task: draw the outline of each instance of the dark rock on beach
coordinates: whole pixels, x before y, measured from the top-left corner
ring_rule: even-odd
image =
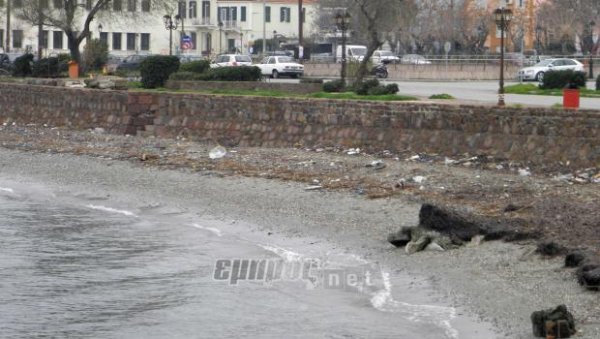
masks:
[[[419,217],[419,226],[427,229],[436,231],[459,239],[463,241],[470,241],[471,238],[480,233],[480,229],[476,222],[471,221],[454,211],[440,208],[440,207],[429,204],[423,204],[420,210]]]
[[[534,336],[539,337],[546,337],[549,335],[554,336],[554,338],[567,338],[576,333],[573,315],[568,311],[566,305],[560,305],[556,307],[557,308],[538,311],[532,313],[531,318]]]
[[[406,245],[411,239],[411,227],[403,226],[398,232],[392,233],[388,236],[387,240],[393,245],[397,247],[402,247]]]
[[[596,264],[586,264],[579,268],[576,273],[577,279],[579,284],[587,288],[587,289],[596,291],[600,290],[600,265]]]
[[[542,255],[549,256],[554,256],[565,253],[566,252],[566,248],[554,242],[540,242],[537,247],[536,252]]]
[[[565,267],[577,267],[585,260],[585,256],[583,253],[579,252],[575,251],[577,252],[572,252],[568,254],[565,258]]]

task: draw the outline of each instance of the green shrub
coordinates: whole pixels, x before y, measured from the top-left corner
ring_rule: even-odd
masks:
[[[255,66],[238,66],[236,67],[222,67],[214,68],[210,69],[204,73],[200,76],[199,80],[214,81],[257,81],[261,79],[261,72],[259,68]]]
[[[83,65],[86,70],[100,70],[102,66],[106,64],[108,60],[108,48],[107,44],[103,41],[98,39],[93,39],[85,45],[82,57],[82,61]]]
[[[445,93],[441,93],[443,94],[434,94],[429,97],[429,99],[456,99],[453,96]]]
[[[34,62],[32,68],[32,76],[37,77],[54,78],[59,77],[60,73],[59,64],[59,59],[56,57],[47,57],[49,58],[44,58]]]
[[[200,76],[200,74],[188,71],[180,71],[173,73],[169,76],[169,80],[181,81],[185,81],[202,80]]]
[[[388,94],[396,94],[399,90],[399,88],[397,84],[393,83],[385,86],[388,92]]]
[[[324,92],[331,93],[335,92],[335,93],[344,91],[344,83],[341,79],[337,79],[329,82],[324,83],[322,88]]]
[[[140,71],[142,86],[145,88],[150,88],[163,87],[170,75],[179,69],[180,63],[178,56],[170,56],[156,55],[154,56],[150,56],[144,59],[140,64]]]
[[[301,78],[300,81],[300,83],[315,84],[323,84],[324,82],[325,81],[321,78]]]
[[[34,57],[33,54],[25,54],[16,58],[14,62],[13,72],[13,76],[22,77],[30,76],[32,73],[32,66]]]
[[[596,80],[596,85],[595,87],[596,91],[600,91],[600,75],[599,75]]]
[[[210,61],[206,60],[196,60],[198,61],[193,61],[186,63],[181,64],[179,68],[179,72],[188,72],[199,73],[203,73],[209,69]]]
[[[356,94],[361,95],[367,95],[371,89],[379,86],[380,84],[378,80],[376,79],[369,79],[362,82],[354,84],[353,90]]]
[[[570,87],[577,88],[586,86],[586,73],[582,72],[578,72],[571,70],[556,71],[552,70],[544,74],[543,80],[539,87],[542,89],[561,89],[566,87]]]
[[[58,57],[58,65],[59,71],[60,73],[64,73],[68,72],[68,64],[71,59],[71,55],[67,53],[60,53],[62,54],[58,54],[57,59]]]

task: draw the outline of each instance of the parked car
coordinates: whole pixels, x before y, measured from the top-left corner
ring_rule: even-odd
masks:
[[[390,51],[378,50],[376,50],[373,54],[371,60],[376,64],[383,62],[381,61],[385,61],[388,63],[398,63],[400,62],[400,58]]]
[[[573,59],[559,58],[552,59],[543,60],[536,64],[532,66],[524,68],[518,71],[518,78],[524,81],[531,80],[538,81],[542,81],[545,73],[551,70],[563,70],[584,71],[584,65],[578,61]]]
[[[121,60],[118,64],[116,68],[117,71],[127,71],[138,70],[142,61],[150,55],[144,55],[136,54],[134,55],[130,55]]]
[[[252,66],[252,61],[251,57],[247,55],[237,54],[221,54],[223,55],[218,55],[215,59],[210,65],[211,68],[223,67],[238,66]]]
[[[202,56],[198,55],[186,54],[182,54],[178,56],[180,63],[187,63],[195,61],[205,60],[206,58]]]
[[[268,57],[265,57],[259,64],[255,65],[260,68],[262,76],[270,76],[273,78],[277,78],[280,76],[289,76],[295,78],[302,76],[304,72],[304,66],[298,63],[292,58],[288,56],[272,56]]]
[[[405,54],[401,59],[401,63],[404,64],[411,64],[420,65],[431,64],[431,61],[427,60],[423,56],[416,54]]]

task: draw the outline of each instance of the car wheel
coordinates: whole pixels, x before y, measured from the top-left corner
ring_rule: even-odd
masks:
[[[275,79],[279,77],[279,74],[277,70],[273,70],[272,74],[272,78],[273,78]]]
[[[295,79],[296,79],[300,76],[297,74],[292,74],[291,77]]]
[[[536,75],[535,80],[541,82],[542,82],[544,77],[544,72],[540,72]]]

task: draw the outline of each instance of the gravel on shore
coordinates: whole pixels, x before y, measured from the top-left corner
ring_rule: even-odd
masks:
[[[193,201],[196,213],[243,220],[255,224],[260,231],[281,233],[288,237],[309,236],[332,241],[396,269],[424,276],[448,299],[489,321],[509,338],[531,338],[530,312],[564,303],[572,310],[581,331],[578,336],[584,338],[600,338],[600,294],[581,289],[573,278],[573,270],[563,268],[563,258],[540,258],[534,251],[536,243],[530,239],[513,243],[489,242],[442,253],[424,252],[409,256],[385,242],[386,236],[400,227],[416,225],[420,202],[427,201],[487,216],[529,221],[517,223],[540,233],[545,240],[552,240],[570,248],[579,248],[596,255],[600,254],[600,194],[597,169],[559,173],[483,156],[471,155],[449,159],[442,156],[384,152],[368,155],[356,150],[306,148],[282,149],[242,148],[230,149],[224,158],[212,160],[207,156],[213,145],[187,141],[107,135],[99,131],[76,131],[36,126],[3,126],[0,132],[0,168],[2,174],[29,176],[58,185],[92,187],[100,194],[120,195],[124,202],[142,189],[173,203],[188,207]]]

